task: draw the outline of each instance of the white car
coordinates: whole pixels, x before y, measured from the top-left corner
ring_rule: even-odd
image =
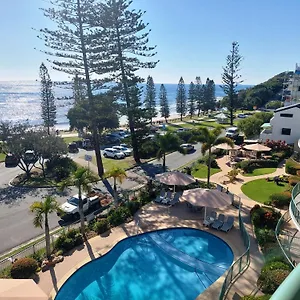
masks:
[[[132,153],[132,151],[126,147],[119,145],[121,146],[113,146],[112,148],[124,153],[126,156],[130,156]]]
[[[112,148],[105,148],[103,151],[103,155],[105,158],[110,157],[108,158],[120,159],[125,157],[125,154],[124,153],[119,151],[119,150]]]

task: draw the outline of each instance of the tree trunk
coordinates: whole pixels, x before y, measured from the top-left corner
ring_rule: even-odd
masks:
[[[48,259],[50,259],[51,253],[50,236],[48,220],[48,216],[49,215],[45,214],[45,234],[46,250],[46,255]]]
[[[117,19],[116,21],[117,40],[118,50],[118,55],[121,71],[123,89],[127,108],[128,114],[128,120],[131,137],[132,142],[133,154],[134,159],[136,163],[140,163],[140,158],[138,149],[138,145],[135,133],[134,126],[133,118],[131,108],[130,98],[128,88],[127,81],[127,77],[126,77],[124,65],[123,60],[122,49],[121,45],[119,29],[117,23]]]
[[[180,117],[181,122],[183,118],[183,114],[181,112]]]
[[[94,115],[94,104],[90,78],[89,69],[87,61],[86,47],[85,46],[83,33],[83,29],[81,11],[80,0],[77,0],[77,6],[78,18],[79,26],[80,38],[83,61],[84,66],[86,83],[87,87],[87,92],[90,109],[90,119],[92,123],[91,127],[94,143],[95,152],[98,171],[98,175],[102,178],[104,173],[103,164],[101,156],[100,146],[97,125],[95,124]]]
[[[164,151],[163,156],[163,171],[166,172],[166,155]]]
[[[117,206],[118,201],[117,194],[117,190],[116,179],[114,176],[113,180],[114,178],[114,196],[115,206]]]
[[[83,205],[81,189],[81,186],[79,186],[78,200],[79,198],[78,205],[79,212],[81,227],[81,233],[84,238],[85,236],[85,227],[84,218]]]
[[[208,166],[207,181],[207,185],[209,189],[210,187],[210,180],[211,164],[211,147],[209,148],[208,161]]]

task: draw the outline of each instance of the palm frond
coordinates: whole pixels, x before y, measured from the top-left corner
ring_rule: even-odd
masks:
[[[234,147],[234,144],[233,140],[229,139],[231,138],[225,137],[220,137],[216,139],[214,143],[214,145],[218,145],[223,143],[227,144],[232,147]]]
[[[211,134],[212,133],[214,136],[218,137],[222,132],[223,128],[220,126],[216,127],[212,130]]]
[[[208,149],[209,151],[210,146],[211,147],[209,143],[203,143],[201,148],[201,152],[204,156],[206,152]]]

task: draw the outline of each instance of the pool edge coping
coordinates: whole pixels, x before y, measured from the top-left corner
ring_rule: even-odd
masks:
[[[220,279],[223,282],[228,270],[235,262],[238,258],[235,253],[230,244],[226,241],[220,237],[209,231],[206,231],[198,228],[186,226],[182,226],[178,227],[167,227],[161,228],[154,230],[147,230],[141,233],[129,236],[120,237],[115,239],[111,244],[111,247],[102,253],[101,252],[102,248],[98,251],[94,251],[99,255],[92,260],[89,256],[77,264],[66,273],[62,278],[62,279],[57,282],[57,293],[53,287],[49,295],[49,300],[54,300],[60,289],[75,272],[85,265],[92,262],[97,259],[98,259],[107,254],[120,242],[126,239],[128,239],[151,232],[159,231],[169,229],[191,229],[200,231],[208,233],[219,239],[228,246],[233,254],[233,260],[231,264],[219,278],[215,281],[207,288],[194,299],[201,299],[200,297],[212,288],[213,288],[216,283],[220,283]]]

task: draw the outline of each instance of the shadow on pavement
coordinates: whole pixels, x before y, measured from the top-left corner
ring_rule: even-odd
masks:
[[[156,174],[159,174],[164,172],[163,169],[162,164],[153,164],[149,163],[151,164],[144,164],[139,167],[142,169],[146,176],[148,176],[152,178],[154,178]],[[169,171],[168,166],[166,170],[167,171]]]

